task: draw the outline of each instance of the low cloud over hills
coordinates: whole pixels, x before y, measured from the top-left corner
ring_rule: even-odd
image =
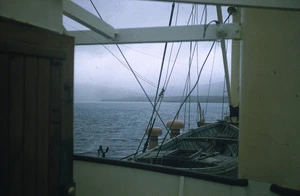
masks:
[[[79,84],[75,84],[74,97],[74,101],[148,101],[144,94],[142,90],[138,89],[136,91],[123,88],[108,87],[96,85]],[[210,89],[209,98],[209,102],[223,102],[223,83],[212,83]],[[182,94],[183,89],[178,87],[168,87],[165,93],[164,97],[164,101],[182,101]],[[209,91],[209,85],[203,85],[199,87],[200,102],[207,101],[208,89]],[[197,101],[196,94],[197,90],[195,89],[191,97],[191,101]],[[155,89],[152,89],[153,92],[148,94],[152,99],[155,94]],[[227,101],[227,97],[225,97],[225,101]]]

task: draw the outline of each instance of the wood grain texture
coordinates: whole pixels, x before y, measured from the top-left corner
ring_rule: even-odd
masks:
[[[3,101],[1,104],[0,117],[1,128],[0,135],[1,133],[0,142],[0,146],[2,150],[1,160],[0,165],[1,177],[2,175],[0,183],[4,186],[3,187],[2,192],[3,190],[4,195],[7,195],[9,191],[9,181],[7,180],[9,176],[9,166],[10,162],[9,157],[9,104],[5,104],[10,102],[9,101],[9,88],[10,84],[9,79],[9,55],[0,52],[1,71],[0,80],[0,88],[2,93],[1,97]]]
[[[3,122],[1,126],[8,130],[1,135],[1,144],[7,151],[1,157],[8,157],[2,162],[3,174],[9,180],[3,183],[6,190],[5,195],[28,195],[32,196],[37,195],[62,195],[68,187],[73,181],[73,71],[74,39],[70,37],[26,24],[0,17],[0,38],[1,82],[1,90],[5,91],[4,100],[4,104],[1,115]]]
[[[39,58],[38,63],[38,77],[37,92],[38,90],[37,97],[38,97],[37,102],[37,171],[36,175],[37,179],[36,191],[37,195],[41,195],[48,196],[48,174],[49,176],[48,167],[48,163],[49,141],[49,127],[50,121],[49,123],[50,114],[49,116],[50,106],[49,94],[50,70],[50,59],[44,58]]]
[[[37,145],[37,86],[38,82],[37,80],[38,72],[37,74],[38,61],[37,57],[26,56],[24,63],[24,72],[25,76],[24,81],[24,110],[25,108],[24,115],[24,174],[24,194],[29,196],[36,195],[35,189],[36,181],[36,168],[37,158],[36,153]]]
[[[9,130],[10,136],[9,142],[10,144],[10,158],[9,156],[10,164],[10,174],[9,178],[10,190],[11,195],[23,195],[24,191],[24,186],[23,181],[24,171],[23,167],[24,159],[23,147],[24,147],[24,89],[24,57],[19,55],[12,55],[10,61],[10,132]]]
[[[60,152],[61,124],[61,71],[61,62],[54,60],[52,60],[50,68],[50,79],[51,77],[50,84],[50,116],[49,139],[49,148],[50,150],[48,156],[48,164],[49,180],[48,184],[49,188],[49,195],[57,195],[59,190],[58,191],[59,179],[59,162],[60,164],[59,156]]]

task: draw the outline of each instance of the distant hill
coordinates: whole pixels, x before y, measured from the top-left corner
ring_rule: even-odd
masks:
[[[74,93],[74,100],[77,101],[100,101],[113,99],[120,100],[127,97],[140,97],[144,96],[139,93],[122,88],[117,88],[102,86],[98,85],[84,84],[75,84]]]
[[[190,102],[197,102],[198,100],[201,102],[206,102],[208,101],[210,103],[222,103],[223,101],[223,97],[221,96],[210,96],[207,100],[207,96],[198,96],[200,97],[195,96],[191,96],[189,99]],[[118,99],[120,98],[112,98],[99,100],[102,101],[115,101],[122,102],[120,101],[127,102],[148,102],[148,99],[145,97],[126,97],[128,98],[124,98]],[[163,100],[165,102],[180,102],[182,101],[182,97],[180,96],[167,96],[169,97],[164,97]],[[224,97],[224,102],[228,102],[228,98],[226,97]],[[154,101],[154,97],[150,97],[151,100]]]
[[[147,99],[140,89],[135,90],[131,90],[126,88],[120,88],[88,84],[75,84],[74,93],[74,100],[77,101],[120,101],[137,102],[141,102],[148,101]],[[223,102],[223,98],[222,94],[223,84],[221,83],[215,83],[211,85],[210,95],[207,102],[221,103]],[[183,89],[174,86],[170,86],[165,93],[165,97],[164,97],[163,101],[168,102],[181,102],[182,98],[181,94]],[[197,99],[201,102],[206,102],[207,98],[206,94],[208,94],[208,85],[202,85],[199,91],[200,95],[199,99],[193,93],[189,100],[192,102],[197,102]],[[151,100],[154,100],[155,89],[152,89],[152,94],[149,94]],[[225,97],[225,102],[227,102],[227,97]]]

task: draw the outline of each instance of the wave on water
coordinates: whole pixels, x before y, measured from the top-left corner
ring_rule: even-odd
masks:
[[[151,116],[152,111],[150,103],[144,102],[82,102],[78,103],[74,102],[74,154],[96,157],[98,156],[97,150],[101,144],[105,150],[109,146],[109,152],[105,155],[110,158],[121,158],[131,154],[135,153],[147,127],[148,122]],[[161,117],[165,123],[173,118],[176,113],[179,106],[179,102],[163,102],[159,111]],[[190,128],[196,127],[196,123],[199,119],[199,114],[197,114],[197,107],[196,103],[191,103],[190,107],[184,108],[179,117],[180,120],[186,120],[190,119]],[[206,121],[213,122],[219,119],[222,119],[222,103],[208,103],[208,110],[206,114]],[[157,118],[155,126],[160,126],[163,130],[163,135],[159,139],[161,140],[166,132],[163,128],[163,124]],[[185,116],[183,110],[187,111],[190,110],[190,114]],[[145,145],[143,141],[142,146]]]

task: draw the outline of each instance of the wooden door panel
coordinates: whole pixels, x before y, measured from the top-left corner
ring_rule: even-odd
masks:
[[[1,95],[2,97],[3,102],[1,104],[0,117],[0,121],[2,129],[1,132],[0,130],[2,141],[1,139],[0,146],[3,151],[2,152],[2,158],[0,164],[1,179],[0,182],[3,186],[3,192],[4,194],[8,193],[9,185],[9,179],[3,177],[8,177],[9,175],[9,158],[10,156],[9,149],[10,132],[8,131],[9,129],[9,103],[9,91],[9,78],[10,80],[9,74],[10,72],[8,64],[9,64],[9,55],[0,53],[0,62],[5,66],[1,66],[1,72],[3,73],[0,78],[0,88],[3,94]]]
[[[9,160],[10,169],[9,180],[10,191],[11,195],[23,195],[24,189],[23,181],[24,173],[23,165],[24,161],[23,147],[24,143],[23,139],[24,135],[24,117],[23,119],[24,111],[23,104],[24,96],[24,92],[23,88],[24,84],[24,56],[10,54],[8,55],[10,60],[8,65],[7,65],[10,69],[10,92],[9,117],[10,127],[8,131],[10,135],[9,142],[10,155]]]
[[[24,177],[23,181],[24,185],[24,194],[29,196],[30,195],[35,195],[35,185],[37,181],[36,176],[36,163],[37,161],[36,150],[40,147],[36,145],[37,143],[36,137],[37,133],[37,103],[37,83],[38,85],[37,76],[38,58],[33,56],[26,56],[24,60],[24,78],[23,82],[24,94],[23,104],[24,112],[24,121],[23,146],[24,160],[23,164],[24,170]]]
[[[37,92],[38,90],[37,97],[37,137],[37,157],[40,157],[37,160],[37,178],[36,195],[43,195],[48,196],[48,159],[49,145],[48,147],[49,141],[48,137],[49,133],[46,130],[49,130],[49,110],[50,106],[49,95],[50,94],[49,90],[50,84],[49,85],[50,77],[50,60],[45,58],[40,58],[38,61],[39,66],[38,67],[38,77]],[[46,131],[40,131],[44,130]]]
[[[4,179],[7,179],[7,183],[2,183],[4,186],[4,195],[28,195],[33,196],[46,195],[66,195],[68,187],[73,184],[73,168],[72,164],[73,150],[73,71],[74,39],[66,36],[55,33],[42,29],[0,17],[0,57],[2,71],[0,77],[3,82],[1,86],[6,93],[4,96],[4,105],[1,116],[4,122],[2,123],[5,129],[0,140],[3,149],[7,149],[5,162],[1,163],[3,169]]]
[[[49,178],[52,179],[49,183],[49,194],[54,195],[58,193],[58,189],[57,182],[59,182],[59,157],[60,153],[61,127],[61,88],[57,88],[61,86],[61,65],[59,61],[52,61],[50,67],[50,73],[51,77],[50,86],[50,116],[49,139],[49,149],[51,149],[49,152],[48,162],[49,174]]]

